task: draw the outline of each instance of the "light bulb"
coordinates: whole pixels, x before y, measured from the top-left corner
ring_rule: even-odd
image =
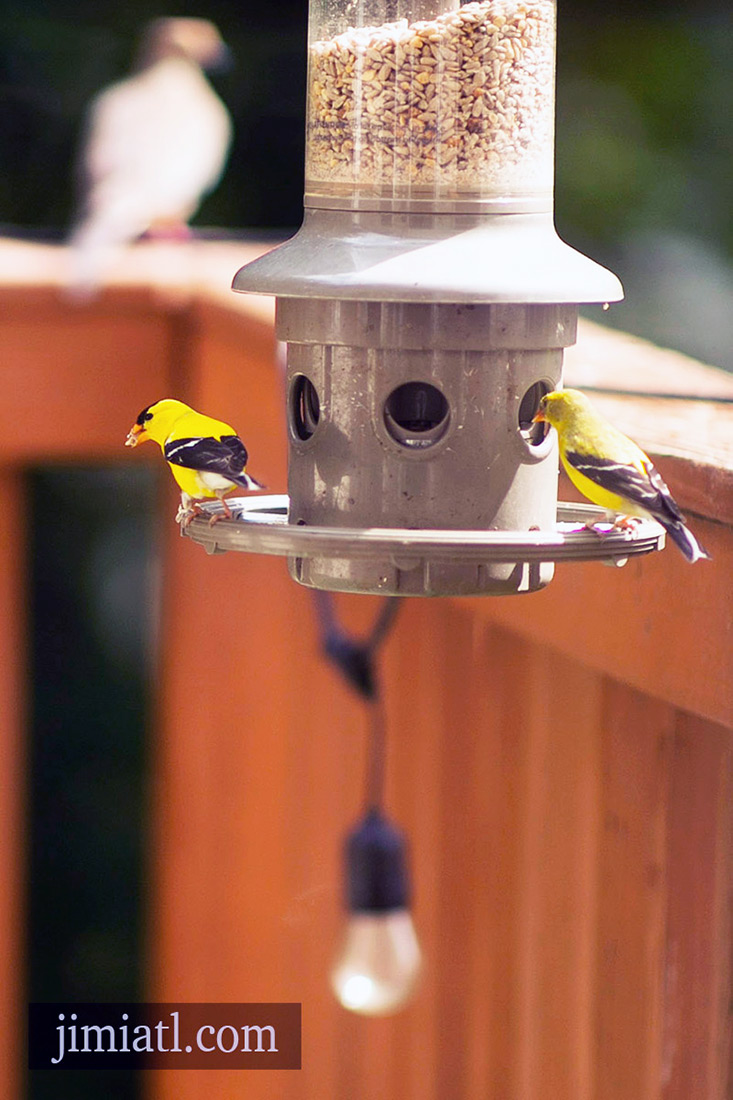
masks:
[[[331,986],[338,1000],[348,1010],[367,1015],[387,1015],[398,1010],[409,1000],[419,976],[421,964],[421,955],[412,919],[408,910],[398,909],[388,912],[358,912],[349,914],[344,945],[331,972]]]
[[[348,1010],[368,1015],[387,1015],[398,1010],[409,1000],[418,978],[421,964],[421,954],[408,905],[409,890],[406,863],[406,845],[402,833],[382,816],[378,809],[371,809],[348,836],[345,853],[348,914],[344,944],[331,971],[331,984],[338,1001]]]

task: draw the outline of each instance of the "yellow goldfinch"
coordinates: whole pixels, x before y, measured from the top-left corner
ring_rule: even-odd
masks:
[[[245,472],[248,455],[244,444],[230,425],[200,413],[178,400],[163,399],[143,409],[128,434],[124,445],[133,447],[149,439],[158,443],[181,490],[181,504],[176,519],[185,527],[200,510],[197,500],[217,498],[221,501],[226,516],[231,519],[231,512],[223,496],[236,487],[258,489],[263,487]],[[210,522],[214,523],[221,517],[214,515]]]
[[[710,557],[686,526],[684,519],[666,484],[650,459],[640,447],[608,422],[596,411],[588,398],[578,390],[568,389],[549,393],[542,398],[535,422],[546,421],[557,430],[561,461],[570,479],[583,495],[596,504],[611,511],[624,514],[617,522],[621,526],[628,524],[627,516],[652,518],[661,524],[689,562]]]

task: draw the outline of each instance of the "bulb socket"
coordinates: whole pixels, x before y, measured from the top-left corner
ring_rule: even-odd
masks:
[[[402,832],[384,818],[377,809],[369,811],[348,836],[345,847],[346,869],[346,904],[350,912],[368,912],[381,913],[392,910],[405,909],[409,906],[410,894],[407,864],[406,840]]]

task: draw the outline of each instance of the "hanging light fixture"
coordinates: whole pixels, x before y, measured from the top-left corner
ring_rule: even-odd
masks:
[[[319,621],[322,651],[368,708],[369,722],[366,776],[365,813],[347,837],[344,850],[346,921],[344,939],[330,973],[332,990],[345,1009],[366,1015],[389,1015],[408,1003],[420,974],[421,954],[410,910],[410,894],[406,840],[402,831],[389,821],[383,810],[386,757],[386,726],[376,665],[377,652],[395,621],[400,600],[386,599],[367,638],[354,638],[339,625],[330,593],[315,591],[314,602]]]
[[[388,1015],[401,1009],[412,996],[421,970],[421,954],[409,907],[410,901],[405,837],[376,807],[372,807],[348,836],[345,849],[346,897],[347,918],[344,941],[331,971],[330,979],[333,991],[344,1008],[365,1015]]]
[[[242,549],[287,554],[291,575],[300,583],[323,589],[408,595],[509,594],[538,590],[550,581],[556,560],[621,560],[663,545],[657,525],[640,526],[630,538],[615,531],[601,541],[585,526],[605,517],[599,509],[557,506],[557,442],[533,419],[543,395],[561,385],[563,349],[575,342],[579,304],[617,301],[623,293],[618,278],[560,241],[553,226],[555,0],[310,0],[305,217],[297,236],[239,271],[233,289],[277,296],[276,335],[287,344],[288,497],[244,503],[238,519],[207,528],[205,519],[194,521],[185,533],[213,549]]]

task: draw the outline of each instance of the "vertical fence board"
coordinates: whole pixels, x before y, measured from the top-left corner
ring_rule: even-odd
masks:
[[[664,1100],[688,1100],[699,1097],[719,1099],[726,1095],[728,1044],[727,1022],[731,997],[730,968],[730,897],[732,785],[731,780],[731,731],[685,714],[677,714],[675,736],[675,754],[671,785],[668,845],[668,913],[664,987],[665,997],[662,1076]]]
[[[519,906],[521,935],[517,950],[522,994],[521,1074],[517,1097],[538,1100],[545,1095],[587,1098],[592,1094],[591,1021],[594,1002],[594,924],[597,904],[598,806],[600,791],[600,691],[597,677],[576,664],[537,647],[531,647],[524,674],[528,697],[526,770],[523,811]]]
[[[672,708],[619,685],[606,684],[604,710],[601,876],[598,934],[599,987],[598,1010],[598,1100],[624,1100],[632,1095],[639,1100],[657,1100],[660,1092],[662,985],[667,895],[666,878],[667,808],[673,747],[674,712]]]

